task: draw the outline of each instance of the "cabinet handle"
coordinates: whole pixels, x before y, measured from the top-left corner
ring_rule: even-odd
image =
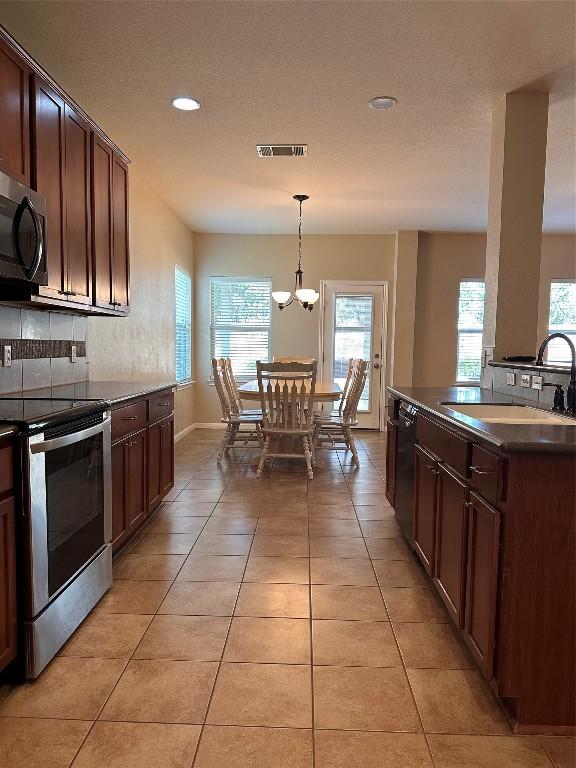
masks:
[[[124,415],[123,420],[127,420],[132,421],[136,420],[138,418],[135,416],[125,416]]]
[[[156,404],[158,405],[156,406],[163,407],[167,407],[171,404],[167,402],[160,402]]]
[[[475,466],[473,465],[469,467],[471,471],[479,475],[485,475],[496,474],[496,470],[495,470],[480,466]]]

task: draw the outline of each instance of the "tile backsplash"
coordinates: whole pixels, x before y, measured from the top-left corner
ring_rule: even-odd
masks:
[[[541,376],[545,383],[562,384],[566,393],[570,380],[570,371],[568,367],[565,373],[545,368],[547,367],[524,366],[504,367],[499,365],[491,367],[493,374],[493,381],[492,388],[497,392],[537,402],[546,407],[552,407],[554,398],[554,387],[545,387],[541,390],[537,390],[527,387],[520,387],[521,375],[524,374]],[[515,385],[507,384],[506,376],[510,373],[515,374]]]
[[[0,393],[6,393],[24,389],[33,389],[88,380],[88,362],[86,348],[86,317],[77,315],[0,305]],[[9,368],[2,365],[5,344],[12,346],[12,364]],[[72,344],[76,345],[76,362],[71,362]]]

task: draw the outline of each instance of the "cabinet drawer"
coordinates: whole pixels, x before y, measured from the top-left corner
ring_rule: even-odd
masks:
[[[148,398],[148,422],[151,423],[170,415],[174,409],[174,394],[170,391],[165,391],[167,392],[160,393]]]
[[[446,464],[450,466],[463,477],[466,477],[470,452],[470,443],[463,438],[433,421],[418,412],[416,430],[418,442]]]
[[[0,444],[0,495],[12,490],[14,482],[13,456],[12,447],[9,443]]]
[[[477,445],[473,445],[470,472],[470,484],[473,489],[479,492],[479,494],[492,503],[497,503],[505,498],[505,483],[506,461],[495,454]]]
[[[146,401],[142,400],[112,411],[112,442],[128,434],[143,428],[146,423]]]

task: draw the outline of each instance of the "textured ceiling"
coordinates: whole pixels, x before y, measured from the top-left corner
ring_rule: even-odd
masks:
[[[194,230],[222,232],[294,232],[297,212],[292,193],[309,193],[304,222],[305,231],[323,233],[381,233],[399,228],[480,230],[486,227],[491,110],[505,92],[536,84],[551,91],[544,227],[549,231],[573,231],[575,179],[574,6],[573,2],[373,2],[271,1],[150,2],[4,1],[0,5],[0,21],[125,150],[151,185]],[[308,158],[258,159],[256,143],[308,143]],[[172,96],[191,93],[203,103],[199,112],[181,114],[169,106]],[[397,108],[379,113],[367,108],[369,98],[390,94],[400,99]]]

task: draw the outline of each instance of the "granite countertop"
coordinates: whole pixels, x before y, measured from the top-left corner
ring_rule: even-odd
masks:
[[[177,385],[171,381],[157,381],[153,382],[133,381],[105,381],[91,380],[88,381],[31,390],[8,393],[0,395],[0,399],[26,399],[37,400],[41,399],[56,400],[87,401],[105,400],[113,405],[126,400],[164,390],[173,388]]]
[[[13,437],[19,433],[19,429],[17,426],[8,424],[0,424],[0,439],[8,438]]]
[[[459,386],[440,388],[418,387],[399,387],[387,387],[390,394],[414,405],[465,433],[470,433],[476,438],[505,452],[576,452],[576,420],[566,418],[566,425],[549,424],[509,424],[484,422],[469,416],[459,415],[442,403],[520,404],[534,407],[534,403],[518,397],[514,397],[478,387]]]

